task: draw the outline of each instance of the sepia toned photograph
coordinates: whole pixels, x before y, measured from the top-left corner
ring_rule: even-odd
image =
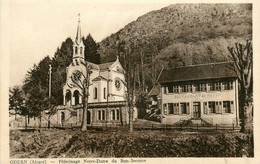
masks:
[[[253,63],[253,3],[247,3],[118,3],[93,2],[57,3],[44,1],[39,3],[34,2],[26,3],[15,0],[9,8],[9,95],[8,99],[9,127],[9,159],[55,158],[59,159],[74,158],[132,158],[121,163],[144,163],[146,158],[211,157],[255,158],[254,132]],[[83,163],[107,163],[105,159],[101,159],[105,161],[86,161]]]

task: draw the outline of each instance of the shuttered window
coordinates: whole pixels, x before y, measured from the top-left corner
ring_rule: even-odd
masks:
[[[200,84],[201,91],[206,92],[207,91],[206,87],[206,83],[201,83],[203,84]]]
[[[208,102],[208,113],[216,113],[216,106],[215,102],[211,101],[212,102]]]
[[[180,93],[185,92],[186,92],[186,86],[184,85],[180,85]]]
[[[187,114],[190,114],[190,106],[188,102],[187,105]]]
[[[222,102],[216,102],[216,113],[222,113]]]
[[[179,103],[174,103],[173,106],[173,110],[174,114],[173,112],[174,115],[179,115]]]
[[[190,85],[186,85],[186,92],[192,92],[192,85],[188,84]]]
[[[173,93],[174,91],[174,90],[172,85],[169,85],[168,88],[168,93]]]
[[[179,93],[179,87],[180,86],[177,85],[173,86],[173,93]]]
[[[174,114],[173,111],[173,103],[168,103],[168,114]]]

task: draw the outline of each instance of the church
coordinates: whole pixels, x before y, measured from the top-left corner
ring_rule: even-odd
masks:
[[[81,79],[87,76],[87,70],[92,72],[89,76],[89,83],[90,81],[89,90],[88,103],[87,120],[87,124],[94,126],[101,126],[106,125],[110,126],[117,125],[124,125],[128,124],[129,120],[129,112],[126,100],[126,87],[124,84],[125,79],[124,74],[124,70],[118,58],[114,61],[108,63],[96,64],[86,61],[84,57],[84,46],[81,34],[80,19],[78,23],[77,31],[75,40],[73,44],[73,58],[72,62],[66,69],[66,82],[63,87],[63,105],[57,106],[58,112],[52,117],[52,121],[54,119],[56,123],[63,126],[70,125],[81,125],[83,112],[83,98],[82,100],[83,91],[82,86],[79,85],[84,81]],[[134,113],[134,119],[137,118],[137,111],[135,108]],[[79,84],[75,84],[77,80],[80,80]],[[87,64],[90,70],[85,68]]]

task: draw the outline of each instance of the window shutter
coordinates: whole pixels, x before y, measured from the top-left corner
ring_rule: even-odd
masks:
[[[218,109],[217,113],[222,113],[222,102],[220,101],[219,100],[218,105],[217,109]]]
[[[188,102],[186,105],[187,114],[189,115],[190,113],[190,107]]]
[[[216,113],[219,113],[219,102],[216,102]]]
[[[207,102],[204,102],[204,114],[207,114],[208,113]]]
[[[231,113],[234,113],[234,105],[233,101],[230,101],[230,107]]]

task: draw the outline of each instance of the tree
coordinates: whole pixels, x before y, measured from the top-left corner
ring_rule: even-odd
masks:
[[[13,88],[9,90],[9,110],[14,110],[15,112],[15,121],[16,119],[16,114],[21,114],[23,112],[22,108],[24,101],[23,103],[24,99],[24,95],[22,89],[17,86],[13,87]]]
[[[68,38],[61,44],[60,48],[57,48],[57,50],[55,53],[51,63],[52,67],[52,96],[54,97],[56,106],[57,105],[59,105],[63,103],[63,87],[66,81],[66,69],[72,61],[73,51],[73,41],[70,39],[72,38]]]
[[[72,82],[67,84],[71,87],[76,87],[80,89],[82,94],[83,113],[82,118],[81,130],[84,131],[88,130],[87,129],[87,118],[88,104],[89,92],[90,80],[90,76],[92,73],[91,69],[92,69],[90,65],[86,62],[81,61],[81,64],[85,67],[86,73],[85,73],[82,71],[77,70],[79,71],[74,72],[70,78]]]
[[[41,123],[42,111],[47,109],[45,108],[46,104],[46,99],[48,99],[48,84],[49,84],[48,80],[49,74],[48,76],[49,64],[51,63],[51,59],[47,55],[45,58],[40,61],[38,65],[35,64],[33,68],[29,71],[27,73],[26,77],[24,81],[23,89],[25,93],[26,97],[26,108],[28,115],[28,117],[34,116],[35,117],[39,117],[40,119],[40,125],[41,127]]]
[[[129,110],[129,132],[133,132],[133,113],[135,105],[136,93],[136,83],[137,79],[135,78],[137,77],[136,70],[137,72],[136,66],[137,60],[136,56],[134,52],[135,48],[135,46],[132,42],[128,44],[123,41],[121,41],[119,40],[117,44],[118,48],[117,47],[119,59],[122,64],[124,71],[125,81],[122,81],[124,85],[125,85],[127,90],[126,93],[126,98]]]
[[[231,47],[232,48],[228,47],[228,49],[230,53],[230,57],[233,62],[232,64],[233,66],[232,68],[235,72],[238,78],[238,79],[240,86],[240,93],[239,97],[240,101],[241,117],[241,131],[244,132],[249,132],[249,133],[253,131],[252,123],[253,121],[252,115],[253,107],[253,58],[252,43],[249,41],[247,41],[245,47],[242,43],[237,43],[235,44],[235,48]]]
[[[100,64],[101,62],[100,55],[97,50],[98,50],[99,46],[94,40],[92,36],[90,34],[85,38],[83,38],[83,42],[85,47],[84,56],[85,54],[85,60],[96,64]]]

